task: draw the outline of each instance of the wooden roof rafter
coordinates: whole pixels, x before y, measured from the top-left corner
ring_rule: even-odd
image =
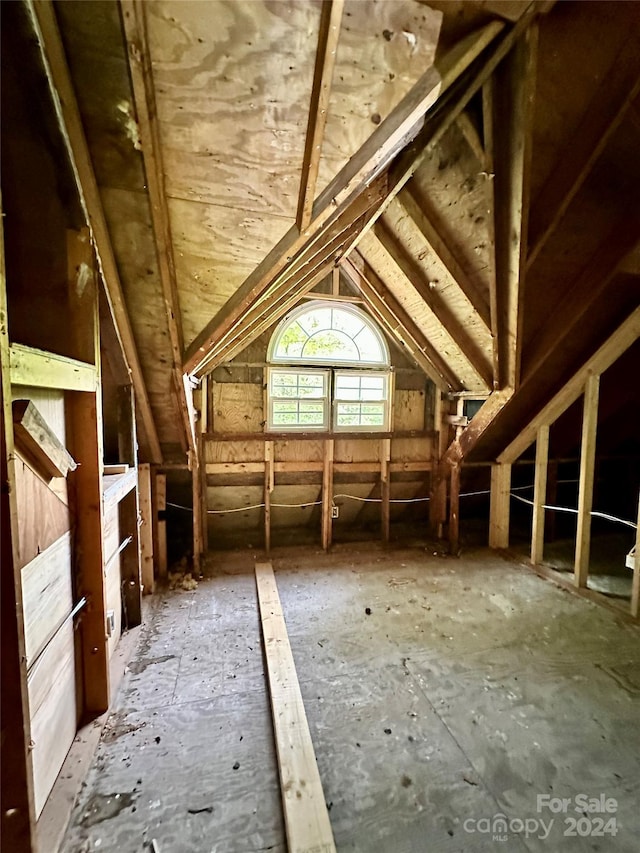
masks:
[[[304,234],[311,222],[313,205],[322,151],[322,145],[329,108],[331,90],[344,4],[344,0],[326,0],[322,4],[315,68],[301,176],[300,190],[296,223],[300,232]]]
[[[526,10],[511,29],[501,35],[505,25],[497,21],[483,29],[483,46],[465,68],[468,73],[463,77],[462,72],[456,73],[456,63],[446,56],[439,64],[443,71],[443,80],[449,80],[452,90],[447,97],[446,109],[436,110],[434,117],[427,117],[424,126],[389,169],[389,192],[377,215],[382,214],[420,167],[426,158],[436,147],[444,135],[476,94],[491,78],[497,67],[506,56],[520,37],[537,17],[545,11],[545,4],[531,0]],[[366,234],[368,229],[363,229],[360,239]],[[462,43],[456,48],[462,50]],[[373,220],[368,227],[373,227]]]
[[[159,274],[162,290],[172,356],[173,390],[181,426],[180,435],[184,450],[196,452],[196,446],[189,397],[183,378],[182,363],[184,348],[181,315],[177,286],[172,237],[165,185],[162,151],[148,38],[145,5],[141,0],[119,0],[127,46],[127,56],[132,85],[149,196],[149,205],[154,232]]]
[[[358,197],[388,166],[397,154],[419,133],[427,111],[473,62],[504,28],[501,22],[493,22],[455,46],[440,64],[440,71],[431,66],[318,197],[313,206],[312,219],[306,232],[302,235],[297,226],[293,226],[196,338],[185,354],[184,371],[199,375],[203,374],[210,353],[221,339],[233,331],[240,322],[246,311],[263,293],[273,280],[285,270],[311,240],[322,239],[326,231],[348,204]]]
[[[452,340],[485,389],[489,390],[492,384],[492,375],[491,368],[476,342],[453,314],[446,303],[425,279],[424,273],[412,256],[404,247],[398,238],[381,218],[376,223],[374,234],[399,271],[400,280],[405,279],[420,295],[438,324]]]
[[[495,291],[499,374],[497,378],[497,387],[517,389],[520,382],[522,342],[524,284],[525,280],[530,191],[533,115],[537,64],[538,24],[534,21],[519,38],[494,76],[491,101],[493,129],[494,188],[495,272]]]
[[[564,341],[576,333],[591,307],[605,290],[627,257],[640,243],[640,217],[636,202],[632,201],[626,212],[618,219],[587,261],[577,277],[567,285],[562,299],[553,312],[553,317],[546,323],[529,348],[523,382],[527,380],[557,353]]]
[[[552,399],[533,417],[529,423],[507,447],[498,455],[498,463],[513,463],[535,441],[539,427],[553,424],[568,407],[580,397],[590,376],[599,375],[609,368],[626,350],[640,338],[640,307],[636,309],[583,365]]]
[[[455,251],[443,233],[437,228],[432,217],[426,212],[424,202],[418,201],[410,181],[400,193],[397,199],[403,210],[412,220],[423,237],[431,255],[436,258],[456,283],[474,309],[487,330],[490,330],[490,312],[486,300],[457,257]]]
[[[350,258],[345,258],[340,264],[350,281],[362,295],[368,308],[392,339],[397,340],[430,379],[444,392],[461,389],[462,385],[449,366],[430,343],[415,322],[370,268],[367,272],[360,271]]]
[[[609,72],[601,82],[589,106],[585,111],[584,118],[568,142],[543,186],[532,203],[527,268],[531,267],[555,230],[610,140],[629,112],[637,110],[640,103],[640,78],[637,73],[638,33],[634,32],[630,35]]]
[[[203,370],[209,372],[220,363],[233,357],[285,313],[317,283],[336,262],[336,258],[342,254],[344,243],[350,241],[358,230],[362,228],[375,205],[384,194],[387,178],[383,175],[374,181],[335,221],[323,234],[324,240],[319,237],[308,244],[293,261],[246,311],[241,322],[220,339],[203,364]]]
[[[114,324],[130,374],[136,397],[136,405],[140,414],[150,462],[162,463],[162,453],[145,381],[132,329],[108,228],[74,89],[52,2],[48,0],[27,0],[27,7],[42,51],[43,61],[50,84],[62,132],[76,178],[79,193],[90,227],[95,250]]]

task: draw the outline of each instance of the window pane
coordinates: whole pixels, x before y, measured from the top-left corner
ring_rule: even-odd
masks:
[[[379,403],[338,403],[337,409],[336,422],[337,426],[341,428],[346,427],[361,427],[370,428],[374,427],[381,428],[385,426],[385,404],[381,402]]]
[[[355,341],[360,353],[360,359],[365,362],[379,362],[384,363],[385,356],[381,348],[380,341],[370,328],[364,326],[358,335],[356,336]]]
[[[375,364],[388,364],[388,352],[372,320],[363,312],[355,309],[324,304],[315,305],[293,313],[293,318],[286,324],[278,329],[274,343],[273,356],[276,360],[306,361],[327,363],[340,362]]]
[[[352,340],[345,333],[334,330],[321,330],[310,337],[306,342],[302,351],[302,357],[312,359],[316,358],[344,360],[359,360],[359,352]]]

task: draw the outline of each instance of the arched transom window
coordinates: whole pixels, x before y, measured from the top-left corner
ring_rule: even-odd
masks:
[[[367,431],[385,431],[389,429],[391,376],[388,347],[381,333],[369,317],[356,307],[327,302],[310,302],[289,313],[276,329],[269,346],[268,393],[268,430]]]

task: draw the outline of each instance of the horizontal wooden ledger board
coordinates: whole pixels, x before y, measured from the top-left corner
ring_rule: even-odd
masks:
[[[336,849],[316,760],[274,575],[271,563],[256,563],[255,570],[264,645],[271,699],[272,714],[279,768],[283,806],[289,853],[335,853]]]

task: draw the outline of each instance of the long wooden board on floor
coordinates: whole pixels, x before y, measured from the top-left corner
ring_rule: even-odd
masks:
[[[271,699],[272,714],[279,767],[283,806],[289,853],[335,853],[336,849],[314,751],[271,562],[255,564],[256,580]]]

